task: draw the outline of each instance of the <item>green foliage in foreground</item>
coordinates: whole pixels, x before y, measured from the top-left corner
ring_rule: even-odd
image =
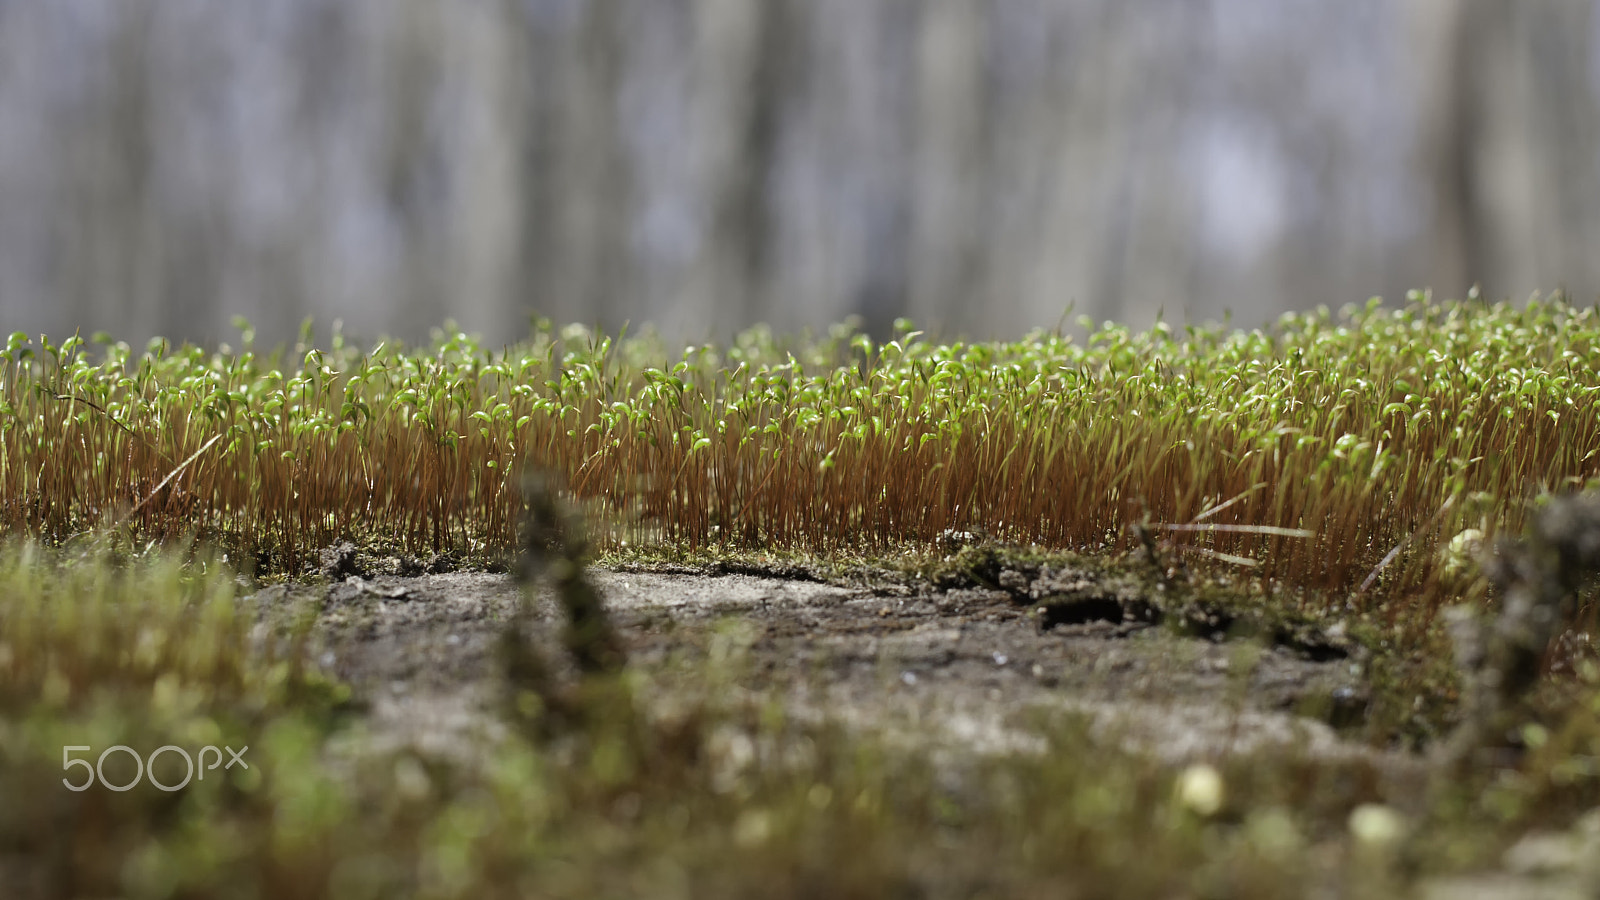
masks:
[[[304,611],[258,609],[236,595],[232,576],[162,559],[118,564],[96,554],[73,556],[22,545],[0,557],[0,829],[0,889],[6,896],[241,897],[956,897],[960,896],[1298,898],[1312,882],[1344,896],[1390,896],[1419,867],[1472,864],[1510,828],[1600,801],[1595,772],[1574,763],[1600,752],[1600,709],[1580,706],[1521,768],[1448,786],[1427,808],[1417,808],[1415,784],[1393,787],[1362,759],[1328,760],[1282,751],[1178,771],[1089,733],[1082,719],[1066,715],[1032,723],[1043,742],[1036,752],[963,759],[828,724],[794,720],[770,699],[736,699],[743,648],[738,627],[700,635],[668,677],[673,703],[652,708],[629,677],[601,679],[581,690],[583,728],[552,734],[509,705],[495,715],[503,726],[460,753],[383,748],[345,708],[343,690],[301,667]],[[143,781],[127,792],[66,790],[61,747],[122,744],[146,754],[164,744],[248,746],[249,771],[234,768],[169,794]],[[134,772],[112,759],[105,777],[124,784]],[[184,771],[168,756],[159,778],[175,784]]]
[[[1464,529],[1519,530],[1529,497],[1588,483],[1600,464],[1600,314],[1553,299],[1525,306],[1433,302],[1417,294],[1408,305],[1286,315],[1268,331],[1101,327],[1083,344],[1041,331],[1014,343],[931,343],[911,331],[882,346],[848,329],[793,346],[755,329],[727,346],[694,346],[675,356],[654,341],[541,330],[523,345],[495,350],[455,332],[424,348],[297,345],[289,354],[233,351],[152,345],[140,354],[122,344],[12,337],[0,359],[0,527],[57,540],[106,524],[124,524],[151,538],[194,533],[232,548],[248,570],[295,573],[316,549],[344,539],[483,559],[514,547],[522,467],[545,467],[617,523],[610,543],[827,550],[930,542],[947,529],[980,529],[999,537],[1072,550],[1126,546],[1128,526],[1144,522],[1194,556],[1210,556],[1272,578],[1370,598],[1418,591],[1441,577],[1439,549]]]
[[[1013,895],[1166,897],[1193,887],[1225,896],[1284,896],[1305,861],[1303,829],[1317,827],[1273,806],[1256,815],[1248,804],[1293,786],[1269,783],[1226,801],[1244,820],[1216,825],[1217,807],[1196,811],[1174,792],[1173,773],[1137,756],[1090,750],[1080,722],[1047,725],[1044,753],[936,770],[929,754],[786,719],[781,709],[762,703],[716,703],[706,698],[737,674],[737,643],[683,673],[681,701],[671,713],[645,716],[627,681],[606,681],[586,692],[588,728],[553,741],[512,715],[500,735],[456,759],[376,749],[339,710],[341,692],[295,663],[304,653],[285,617],[241,604],[226,573],[204,577],[164,560],[115,569],[104,557],[68,558],[26,546],[0,558],[0,880],[5,896],[243,897],[962,896],[985,892]],[[60,780],[83,781],[81,770],[62,770],[62,746],[129,746],[144,755],[165,744],[247,746],[248,771],[237,767],[169,793],[142,782],[122,794],[97,785],[77,794]],[[112,757],[104,776],[115,784],[134,779],[131,762]],[[160,781],[181,782],[183,766],[168,756]]]

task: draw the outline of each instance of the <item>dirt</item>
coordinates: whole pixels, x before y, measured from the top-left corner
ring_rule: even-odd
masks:
[[[1386,770],[1410,770],[1417,763],[1406,755],[1377,753],[1357,738],[1368,696],[1360,655],[1326,651],[1327,644],[1230,639],[1219,629],[1208,637],[1187,636],[1152,620],[1138,603],[1118,605],[1096,591],[1073,607],[1019,603],[1017,590],[978,588],[855,587],[748,575],[667,574],[593,569],[590,576],[602,594],[643,684],[663,690],[681,665],[714,658],[735,669],[729,689],[783,694],[793,714],[823,715],[958,751],[1003,752],[1041,746],[1028,725],[1041,709],[1067,710],[1089,717],[1096,735],[1177,763],[1284,746],[1327,758],[1366,759]],[[318,662],[352,686],[379,738],[456,754],[495,730],[498,640],[522,599],[518,584],[507,574],[459,573],[410,576],[348,577],[334,584],[274,586],[255,598],[278,608],[291,597],[318,607]],[[536,631],[555,654],[561,619],[552,597],[539,596]]]
[[[1156,755],[1174,765],[1265,751],[1301,754],[1308,762],[1364,771],[1404,813],[1424,807],[1430,767],[1420,755],[1376,749],[1360,737],[1369,695],[1363,652],[1339,634],[1306,629],[1241,638],[1222,621],[1156,615],[1147,599],[1090,574],[1041,570],[1021,584],[944,588],[898,584],[849,585],[755,575],[590,570],[588,575],[601,593],[647,702],[669,707],[679,686],[714,671],[723,690],[781,698],[789,715],[829,718],[951,755],[1042,751],[1040,712],[1082,715],[1093,739]],[[500,639],[523,601],[523,590],[509,574],[346,575],[330,584],[279,584],[252,595],[263,609],[316,608],[315,651],[320,666],[348,683],[366,713],[363,741],[471,762],[482,745],[502,734]],[[1517,845],[1496,872],[1417,884],[1420,896],[1548,897],[1584,895],[1574,866],[1530,870],[1516,859]],[[549,592],[535,592],[533,632],[551,659],[560,657],[561,612]],[[1600,847],[1600,836],[1529,836],[1556,846]]]

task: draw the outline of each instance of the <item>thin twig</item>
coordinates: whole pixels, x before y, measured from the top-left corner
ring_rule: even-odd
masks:
[[[1445,502],[1427,521],[1420,530],[1409,534],[1392,549],[1366,577],[1356,591],[1357,596],[1363,594],[1376,580],[1379,575],[1414,538],[1417,534],[1430,528],[1445,511],[1449,509],[1456,499],[1456,495],[1452,495]]]
[[[1241,566],[1254,568],[1260,565],[1259,561],[1255,559],[1221,552],[1201,547],[1179,547],[1185,552],[1199,553],[1211,558]]]
[[[740,509],[729,523],[731,528],[733,523],[740,521],[773,476],[779,464],[779,460],[774,459],[766,475],[745,500]]]
[[[55,399],[73,401],[86,405],[105,416],[111,423],[132,437],[139,438],[141,437],[126,425],[117,419],[101,406],[88,399],[68,394],[53,394]]]
[[[1220,532],[1261,534],[1286,537],[1309,538],[1315,536],[1315,532],[1304,529],[1294,529],[1275,526],[1257,525],[1240,525],[1201,523],[1192,524],[1159,524],[1152,526],[1166,531],[1187,532]]]
[[[1193,518],[1191,523],[1198,523],[1239,502],[1258,490],[1266,486],[1267,482],[1259,482],[1232,498],[1208,509]]]
[[[170,472],[136,505],[121,517],[112,528],[119,528],[141,509],[175,478],[189,466],[207,450],[225,436],[225,432],[215,435],[177,467]]]

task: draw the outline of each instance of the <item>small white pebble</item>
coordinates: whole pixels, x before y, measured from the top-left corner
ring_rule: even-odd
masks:
[[[1351,812],[1348,822],[1349,830],[1356,839],[1363,844],[1379,846],[1392,844],[1401,837],[1405,829],[1404,821],[1398,812],[1383,804],[1368,803],[1359,805]]]
[[[901,681],[908,686],[912,686],[916,684],[918,680],[917,674],[909,671],[901,673]]]
[[[995,652],[991,655],[996,666],[1005,666],[1010,661],[1006,654],[999,652]]]
[[[1224,786],[1222,776],[1213,766],[1202,762],[1188,766],[1180,775],[1177,782],[1177,796],[1180,804],[1203,817],[1209,817],[1216,814],[1222,807],[1224,798]]]
[[[1452,577],[1459,576],[1469,571],[1482,551],[1484,534],[1479,528],[1467,528],[1453,537],[1439,554],[1441,567],[1445,574]]]

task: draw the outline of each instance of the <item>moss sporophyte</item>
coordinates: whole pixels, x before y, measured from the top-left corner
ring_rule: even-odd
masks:
[[[674,355],[655,340],[540,331],[518,346],[491,351],[466,334],[446,331],[429,347],[333,345],[260,353],[249,342],[227,352],[155,341],[139,353],[124,344],[12,336],[1,359],[0,526],[54,540],[117,523],[144,539],[190,534],[232,547],[267,570],[297,572],[315,550],[345,539],[382,542],[412,553],[481,558],[515,548],[522,471],[545,471],[603,515],[597,545],[828,549],[932,544],[946,531],[981,531],[1009,541],[1080,550],[1127,544],[1129,523],[1148,522],[1192,559],[1207,557],[1286,584],[1346,591],[1366,584],[1360,602],[1419,591],[1455,570],[1446,543],[1473,527],[1485,542],[1521,528],[1529,490],[1560,491],[1594,479],[1600,451],[1597,313],[1553,300],[1523,306],[1425,302],[1420,296],[1407,305],[1288,314],[1264,331],[1104,325],[1081,342],[1043,331],[1009,343],[935,343],[907,327],[885,344],[842,328],[819,340],[779,341],[764,329]]]

